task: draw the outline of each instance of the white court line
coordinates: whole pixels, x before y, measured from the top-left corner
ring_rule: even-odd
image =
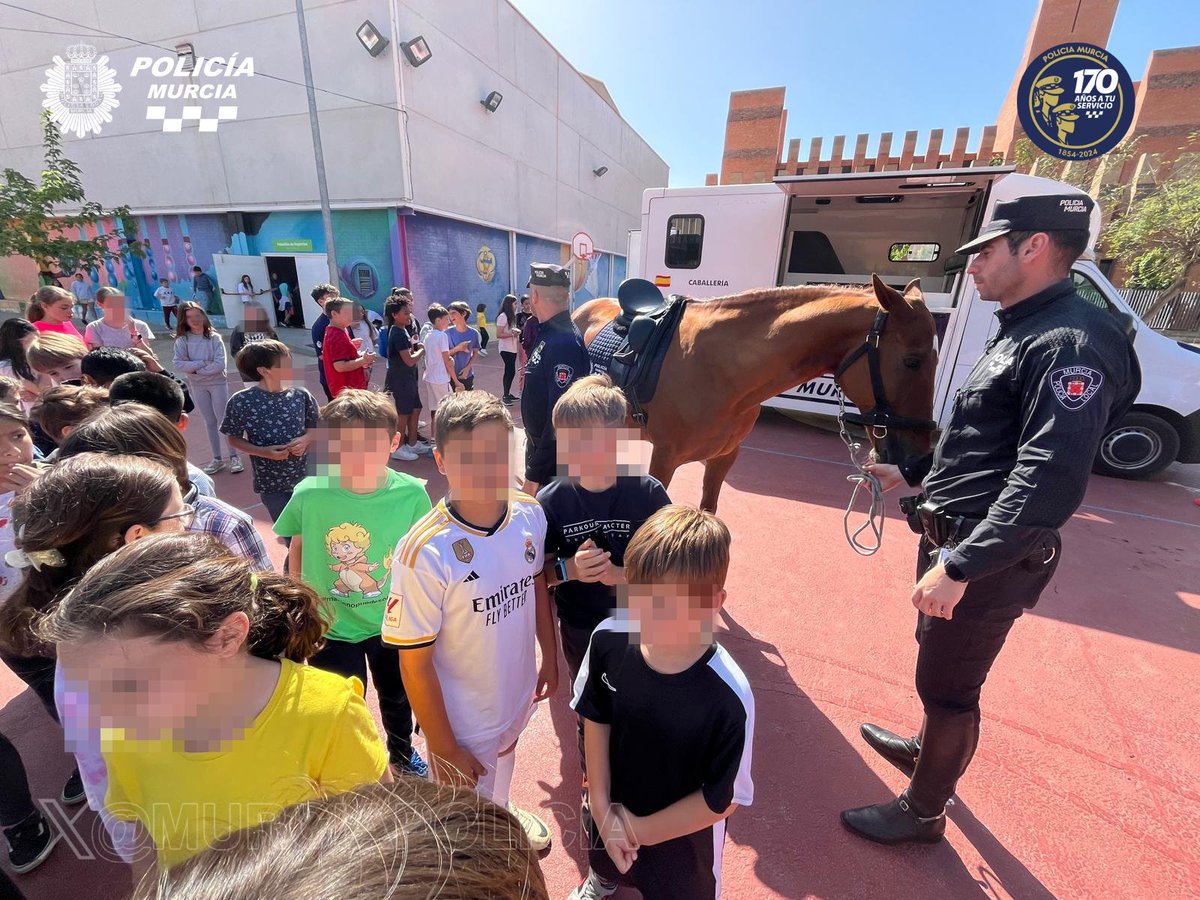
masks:
[[[1151,515],[1137,513],[1130,511],[1083,504],[1078,509],[1125,516],[1162,523],[1200,529],[1200,524]],[[750,450],[785,457],[840,466],[850,468],[847,463],[786,452],[742,445],[742,450]]]

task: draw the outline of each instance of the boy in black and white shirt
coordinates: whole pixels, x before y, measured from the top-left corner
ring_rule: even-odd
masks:
[[[657,511],[638,531],[625,554],[629,616],[607,620],[596,629],[575,685],[574,708],[584,717],[592,838],[587,879],[571,894],[571,900],[594,900],[614,894],[619,880],[635,885],[645,898],[718,898],[725,820],[737,807],[753,802],[753,784],[750,772],[755,703],[744,673],[713,637],[715,616],[724,601],[730,538],[727,528],[714,515],[676,504]]]

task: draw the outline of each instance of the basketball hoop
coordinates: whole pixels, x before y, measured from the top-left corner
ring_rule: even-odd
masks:
[[[586,232],[581,231],[575,234],[571,241],[572,251],[572,255],[577,259],[585,261],[595,256],[596,253],[592,239]]]

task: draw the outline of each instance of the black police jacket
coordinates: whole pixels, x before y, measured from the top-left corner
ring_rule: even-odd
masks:
[[[529,356],[521,400],[522,417],[529,445],[527,455],[526,478],[541,485],[553,480],[556,474],[556,440],[551,418],[554,405],[574,380],[590,374],[591,364],[582,336],[572,321],[567,310],[539,324],[538,340]]]
[[[935,449],[924,487],[927,497],[953,515],[983,520],[949,555],[945,568],[951,579],[968,581],[995,573],[1028,557],[1046,536],[1063,525],[1080,505],[1101,438],[1126,414],[1141,388],[1140,368],[1131,341],[1114,315],[1081,297],[1067,278],[997,314],[1001,327],[957,393],[950,418]]]

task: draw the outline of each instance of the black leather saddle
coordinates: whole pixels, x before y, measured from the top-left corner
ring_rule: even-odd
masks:
[[[646,279],[630,278],[620,284],[617,297],[621,310],[613,325],[613,331],[621,340],[608,366],[609,374],[615,384],[623,390],[630,405],[633,418],[643,427],[648,423],[644,406],[653,399],[665,357],[690,298],[674,295],[664,298],[658,288]]]

